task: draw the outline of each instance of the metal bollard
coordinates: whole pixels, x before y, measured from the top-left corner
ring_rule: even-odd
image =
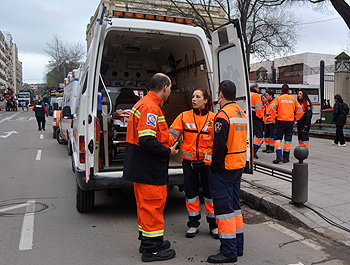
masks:
[[[293,163],[292,178],[292,202],[290,203],[297,204],[301,204],[307,202],[308,198],[308,165],[307,163],[303,163],[303,160],[307,158],[309,153],[308,149],[304,146],[299,146],[294,149],[294,156],[300,161],[296,163]]]

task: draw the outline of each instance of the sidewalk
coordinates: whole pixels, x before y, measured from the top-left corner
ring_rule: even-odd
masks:
[[[331,139],[310,138],[310,144],[309,157],[303,162],[308,164],[309,171],[308,186],[308,201],[302,206],[298,207],[289,203],[291,200],[285,197],[291,197],[291,183],[256,171],[253,175],[245,174],[243,175],[241,187],[241,197],[248,205],[276,218],[292,222],[311,229],[327,237],[344,245],[350,246],[350,143],[348,142],[346,147],[340,147],[333,145]],[[274,165],[284,169],[292,170],[293,163],[297,162],[294,156],[294,149],[298,144],[297,137],[293,135],[293,145],[289,163]],[[260,152],[264,146],[258,152],[258,161],[273,165],[271,161],[275,159],[275,153],[268,154]],[[312,208],[333,222],[347,228],[348,232],[328,223],[312,210],[306,207]],[[270,188],[282,194],[278,195],[250,184],[248,182]]]

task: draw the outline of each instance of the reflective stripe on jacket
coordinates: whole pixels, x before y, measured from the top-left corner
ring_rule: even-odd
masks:
[[[182,158],[189,160],[203,160],[208,147],[210,139],[209,134],[209,124],[211,124],[215,116],[213,112],[207,110],[193,109],[192,110],[186,111],[180,114],[174,121],[169,130],[170,132],[170,140],[172,145],[182,137],[183,143],[181,144]]]
[[[277,120],[282,121],[290,121],[299,120],[303,115],[303,109],[295,98],[287,93],[283,93],[272,101],[269,112],[272,116],[277,118]]]
[[[265,103],[264,115],[263,120],[265,124],[273,124],[275,123],[275,119],[274,118],[271,114],[270,107],[271,107],[271,103],[272,101]]]
[[[256,92],[251,91],[250,93],[251,99],[251,106],[253,114],[253,116],[255,112],[256,117],[261,119],[262,118],[263,118],[264,113],[264,109],[262,101],[260,95]]]

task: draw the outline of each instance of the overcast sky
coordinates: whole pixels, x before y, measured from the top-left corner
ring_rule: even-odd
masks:
[[[1,0],[0,9],[0,30],[10,32],[13,38],[13,42],[17,44],[19,51],[19,59],[23,64],[23,82],[30,83],[43,82],[43,78],[45,71],[45,67],[49,59],[43,49],[45,48],[47,43],[51,41],[53,35],[58,36],[63,42],[74,43],[80,42],[85,45],[86,44],[85,37],[86,26],[97,8],[99,0],[46,0],[42,1],[36,0]],[[299,8],[296,13],[300,20],[300,38],[295,53],[313,52],[318,53],[334,54],[336,55],[350,47],[350,42],[349,31],[345,23],[334,9],[330,7],[328,12],[324,13],[315,12],[310,8]],[[350,0],[346,1],[350,4]]]

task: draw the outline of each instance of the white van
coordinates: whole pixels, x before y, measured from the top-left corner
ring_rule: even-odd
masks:
[[[72,156],[72,147],[73,127],[73,115],[75,114],[77,103],[79,84],[79,80],[81,72],[81,68],[77,68],[70,72],[65,80],[64,79],[65,84],[62,103],[62,110],[60,116],[59,128],[56,133],[57,137],[56,136],[57,141],[61,144],[67,144],[68,150],[68,154]],[[63,113],[66,112],[70,112],[71,116],[64,116]],[[67,109],[64,112],[63,109]]]
[[[248,147],[246,172],[252,172],[252,130],[248,73],[239,21],[235,20],[220,27],[212,33],[212,45],[211,50],[203,30],[197,26],[186,24],[190,19],[179,18],[122,11],[113,11],[113,17],[105,18],[103,4],[101,4],[95,22],[94,33],[85,64],[83,68],[80,83],[81,87],[78,97],[78,106],[74,117],[73,130],[74,137],[72,143],[74,167],[76,174],[77,186],[76,207],[79,212],[87,212],[94,209],[94,199],[96,190],[123,188],[131,184],[122,178],[123,170],[123,161],[113,159],[112,151],[116,143],[111,132],[111,117],[118,108],[115,103],[125,101],[124,109],[132,108],[131,98],[119,99],[121,89],[132,89],[131,95],[135,95],[141,98],[147,90],[147,82],[156,72],[162,72],[168,75],[172,81],[172,92],[169,99],[165,104],[167,122],[169,126],[177,115],[183,111],[191,108],[191,91],[198,86],[207,89],[212,96],[214,101],[217,101],[219,83],[223,80],[231,80],[237,85],[237,102],[247,114],[249,121],[247,147]],[[169,185],[182,187],[183,181],[181,159],[178,157],[170,161],[169,176]],[[98,99],[98,95],[102,95],[102,111],[97,111],[101,106]],[[216,103],[215,110],[219,108]]]

